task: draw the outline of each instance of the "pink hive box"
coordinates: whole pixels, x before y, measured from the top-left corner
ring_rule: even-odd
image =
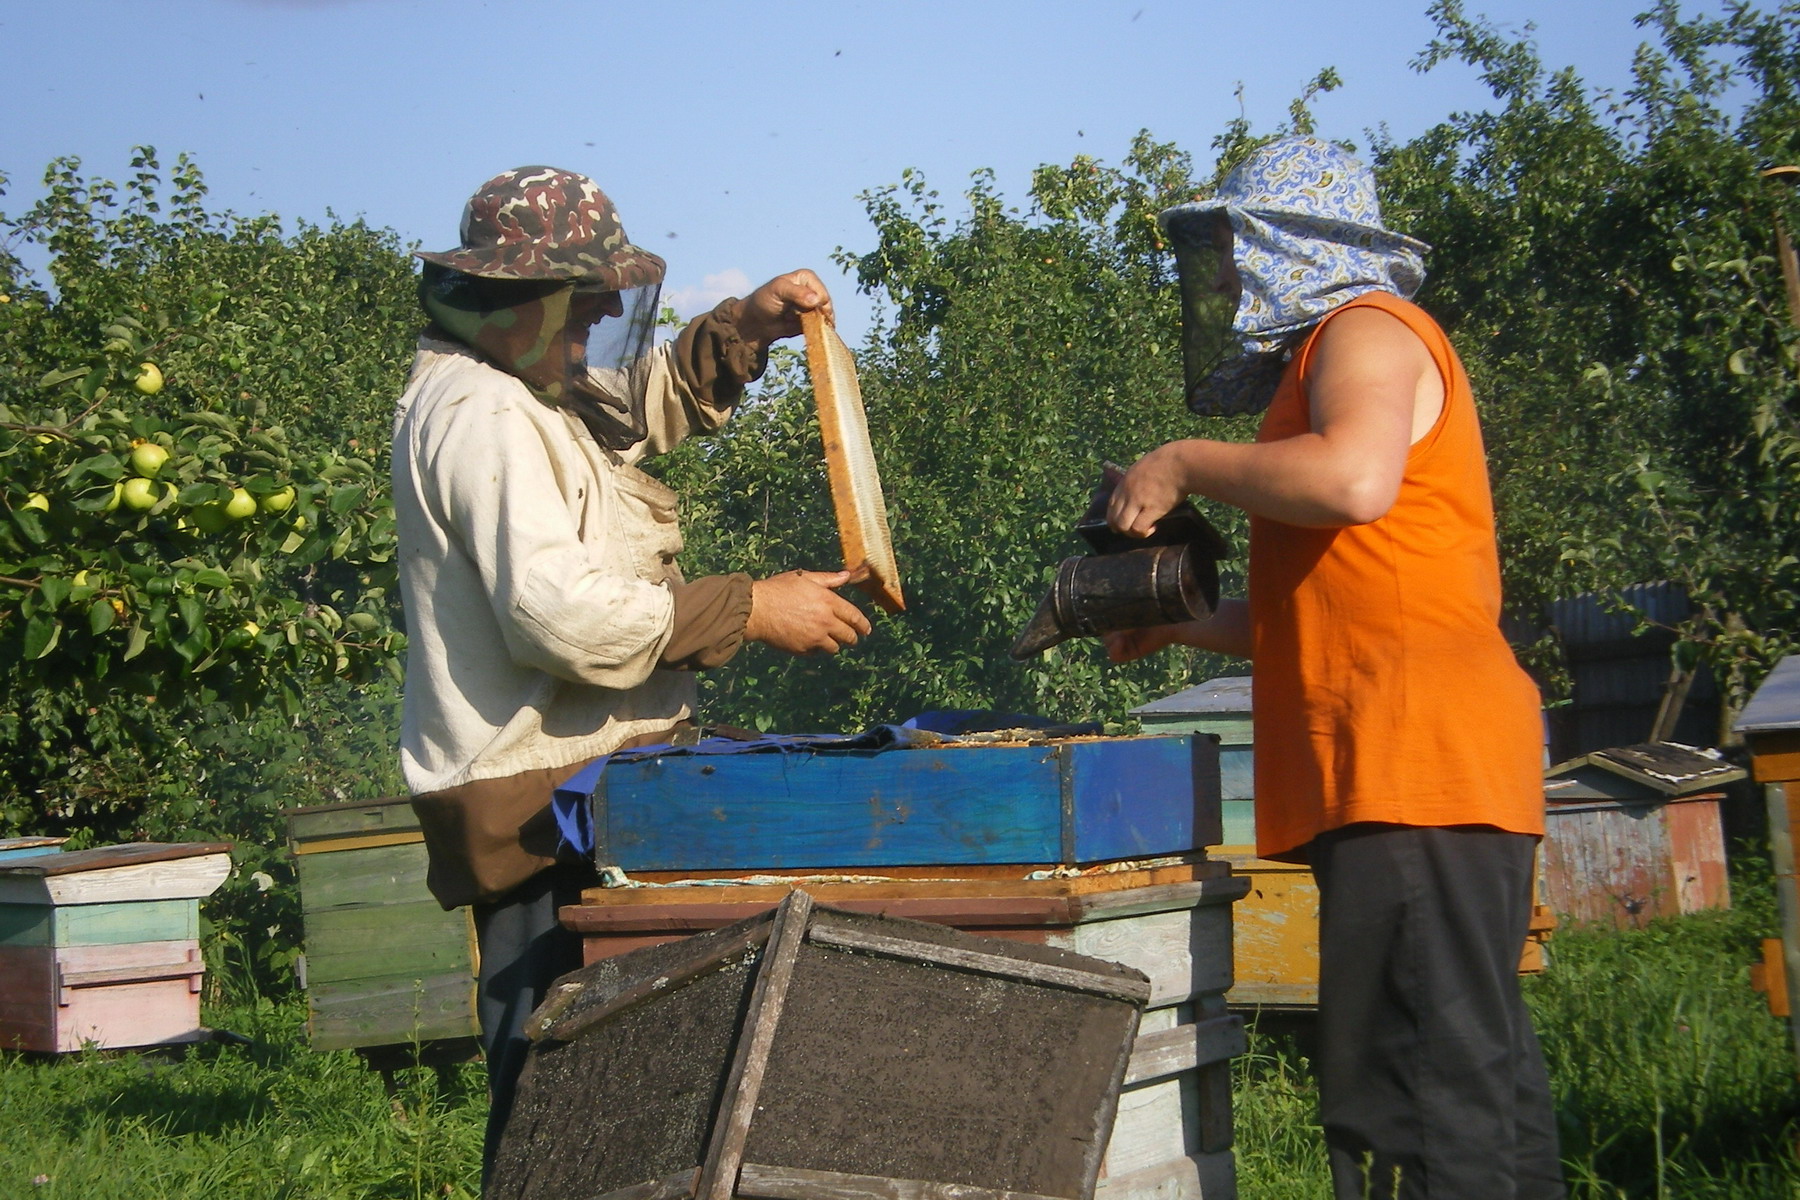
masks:
[[[150,843],[31,855],[0,861],[0,1049],[46,1052],[168,1044],[202,1038],[198,996],[204,971],[198,941],[198,903],[230,874],[229,845],[218,843],[162,844]]]

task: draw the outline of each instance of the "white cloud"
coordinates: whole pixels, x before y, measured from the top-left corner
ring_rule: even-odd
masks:
[[[700,284],[664,289],[661,302],[671,307],[684,319],[690,319],[709,311],[726,297],[747,295],[754,288],[746,273],[741,268],[729,268],[721,272],[705,275]]]

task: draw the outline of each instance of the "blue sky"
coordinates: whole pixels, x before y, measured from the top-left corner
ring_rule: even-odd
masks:
[[[1471,70],[1450,64],[1421,76],[1409,66],[1433,35],[1424,0],[1274,0],[1231,6],[1195,0],[913,0],[907,3],[554,0],[16,0],[0,7],[0,43],[8,48],[9,117],[0,136],[0,169],[11,178],[0,211],[18,213],[37,195],[44,166],[57,155],[78,155],[90,173],[123,178],[133,144],[155,145],[166,166],[186,150],[206,173],[213,207],[315,220],[362,217],[430,250],[454,245],[462,203],[481,181],[510,166],[541,162],[589,173],[615,198],[632,239],[669,259],[665,298],[689,316],[780,271],[810,265],[832,285],[845,336],[855,343],[873,311],[830,262],[833,249],[869,250],[874,238],[857,195],[916,168],[952,202],[975,169],[994,168],[1003,195],[1022,205],[1032,167],[1085,153],[1117,163],[1140,127],[1210,163],[1209,142],[1240,109],[1262,130],[1280,123],[1288,103],[1323,66],[1336,67],[1345,86],[1316,105],[1321,133],[1366,144],[1365,130],[1384,124],[1399,138],[1489,99]],[[1631,19],[1649,0],[1468,0],[1467,9],[1515,32],[1530,23],[1548,65],[1573,65],[1593,86],[1622,87],[1642,35]]]

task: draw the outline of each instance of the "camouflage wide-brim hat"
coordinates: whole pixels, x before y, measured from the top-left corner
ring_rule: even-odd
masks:
[[[545,166],[527,166],[505,172],[486,182],[469,200],[462,219],[460,248],[443,252],[416,252],[419,258],[468,275],[501,280],[564,280],[620,290],[659,284],[666,268],[662,258],[628,241],[614,205],[589,177]]]

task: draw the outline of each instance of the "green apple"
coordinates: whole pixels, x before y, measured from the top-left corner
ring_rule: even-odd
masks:
[[[144,477],[137,477],[125,481],[121,488],[121,500],[128,508],[139,511],[145,511],[154,507],[160,499],[155,485],[152,480]]]
[[[243,520],[258,511],[257,501],[246,489],[239,487],[233,489],[230,499],[225,502],[224,509],[226,516],[233,520]]]
[[[133,388],[145,396],[153,396],[161,391],[164,383],[164,377],[159,368],[152,361],[139,364],[138,373],[133,381]]]
[[[296,491],[291,485],[265,495],[260,502],[262,510],[269,513],[279,513],[287,511],[293,503],[296,497]]]
[[[107,512],[115,511],[120,505],[124,486],[123,482],[115,482],[111,494],[102,511]]]
[[[195,507],[190,514],[193,526],[203,533],[210,534],[219,533],[231,523],[232,519],[229,515],[225,504],[215,502]]]
[[[137,441],[130,452],[130,463],[132,468],[139,476],[147,479],[154,478],[170,457],[168,450],[153,441]]]

